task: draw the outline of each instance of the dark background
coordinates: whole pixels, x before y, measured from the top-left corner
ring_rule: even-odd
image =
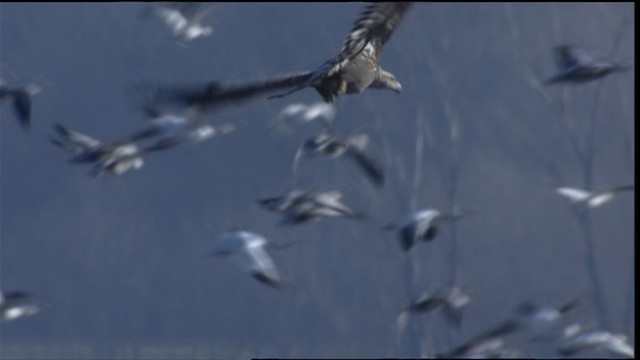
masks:
[[[216,114],[214,124],[242,123],[240,131],[196,145],[150,155],[144,168],[119,177],[94,179],[87,175],[89,168],[67,164],[68,155],[47,141],[56,122],[109,142],[144,126],[144,116],[133,106],[127,90],[135,82],[198,84],[211,80],[246,80],[283,72],[312,69],[336,54],[363,5],[356,3],[317,4],[219,4],[205,19],[216,27],[213,35],[180,46],[160,21],[142,16],[144,4],[52,4],[4,3],[0,7],[0,74],[6,82],[22,84],[35,80],[45,84],[45,90],[34,98],[31,131],[22,131],[9,105],[1,106],[1,230],[1,288],[22,289],[39,295],[52,306],[39,315],[1,325],[1,358],[169,357],[173,358],[263,356],[312,357],[356,357],[433,356],[505,319],[522,300],[533,299],[544,304],[560,304],[577,297],[584,300],[583,318],[596,320],[598,305],[606,311],[603,327],[635,337],[634,195],[626,192],[580,221],[566,200],[553,192],[553,186],[606,187],[635,182],[634,70],[580,86],[541,87],[541,81],[556,72],[552,48],[563,43],[583,47],[596,56],[634,62],[634,7],[633,3],[545,4],[419,4],[408,14],[385,48],[381,64],[396,75],[404,87],[402,94],[372,90],[338,99],[337,129],[342,133],[366,132],[373,137],[372,149],[384,166],[387,180],[383,189],[375,188],[345,159],[303,161],[295,185],[337,187],[345,192],[345,203],[368,214],[367,221],[328,219],[294,228],[276,227],[277,216],[255,206],[255,199],[289,191],[291,162],[298,145],[317,128],[309,123],[290,132],[266,130],[282,108],[293,102],[313,103],[322,99],[310,88],[283,99],[257,101]],[[304,243],[271,253],[283,276],[295,286],[281,293],[256,282],[226,260],[203,255],[222,231],[240,227],[275,240],[304,239]],[[401,309],[419,292],[456,282],[472,295],[460,330],[452,333],[440,314],[416,317],[398,347],[395,343],[395,319]],[[443,229],[435,240],[402,254],[392,234],[379,231],[382,226],[413,209],[430,207],[447,209],[454,204],[475,214]],[[588,254],[593,250],[603,300],[594,304]],[[524,356],[554,355],[551,348],[541,346],[524,349]]]

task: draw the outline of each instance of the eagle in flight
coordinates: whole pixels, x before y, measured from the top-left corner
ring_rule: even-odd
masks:
[[[389,89],[399,93],[402,87],[393,74],[383,69],[379,64],[381,54],[384,46],[413,4],[409,2],[380,2],[367,5],[349,33],[338,55],[325,62],[315,70],[278,75],[248,83],[234,84],[209,83],[204,88],[192,89],[162,88],[157,94],[160,101],[177,103],[188,106],[197,106],[201,108],[211,108],[229,102],[237,103],[262,94],[288,88],[288,91],[268,97],[270,98],[280,98],[308,87],[314,87],[327,103],[332,103],[337,96],[363,92],[366,88]]]
[[[322,64],[317,70],[299,73],[288,77],[293,88],[286,92],[272,96],[270,98],[277,98],[285,96],[310,86],[314,87],[320,94],[326,102],[333,102],[336,96],[346,94],[359,93],[368,88],[387,89],[399,92],[402,88],[395,76],[381,67],[379,63],[383,47],[400,23],[407,11],[412,5],[408,2],[384,2],[382,3],[374,3],[367,6],[348,35],[339,54]]]

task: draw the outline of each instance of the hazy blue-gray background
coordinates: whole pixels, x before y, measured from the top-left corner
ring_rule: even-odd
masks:
[[[321,185],[345,190],[345,202],[370,215],[366,222],[330,219],[294,228],[277,228],[277,216],[255,206],[254,199],[289,191],[291,161],[297,147],[315,128],[308,124],[290,132],[267,132],[268,125],[288,103],[321,101],[312,88],[283,99],[261,100],[219,112],[214,123],[243,123],[240,131],[199,144],[150,155],[144,168],[114,178],[92,179],[87,174],[89,168],[67,164],[67,155],[47,141],[55,121],[105,140],[114,140],[142,127],[145,120],[127,98],[127,89],[133,82],[182,83],[250,79],[288,71],[312,69],[337,53],[363,4],[220,4],[205,18],[216,26],[214,35],[179,46],[160,21],[142,16],[143,4],[49,4],[3,3],[0,7],[0,74],[6,82],[42,81],[47,89],[34,98],[32,130],[23,132],[8,105],[1,107],[1,288],[21,289],[41,295],[52,306],[40,315],[1,325],[1,357],[42,357],[133,356],[166,357],[305,356],[417,356],[408,338],[423,333],[427,355],[439,353],[510,316],[520,300],[531,299],[555,305],[577,297],[586,298],[586,318],[596,318],[587,268],[585,234],[568,203],[551,189],[554,185],[606,187],[634,182],[634,70],[581,86],[540,87],[540,81],[556,72],[552,48],[565,43],[581,46],[598,56],[634,61],[634,4],[419,4],[410,12],[385,48],[381,63],[403,83],[403,94],[372,90],[338,99],[337,129],[345,134],[364,131],[372,135],[374,150],[384,165],[387,181],[383,189],[375,188],[347,161],[315,160],[302,163],[296,186]],[[634,336],[634,195],[626,193],[591,213],[591,228],[610,330]],[[283,293],[260,284],[223,259],[210,259],[203,254],[222,232],[235,226],[278,240],[304,239],[303,243],[272,254],[283,276],[295,285]],[[416,318],[400,345],[395,345],[395,318],[411,297],[426,289],[451,282],[455,271],[456,281],[473,296],[459,332],[450,333],[440,313]],[[476,212],[453,227],[444,226],[434,242],[417,246],[409,255],[401,252],[393,236],[379,228],[412,209],[431,207],[446,209],[453,203]],[[571,141],[593,153],[592,171],[587,175]]]

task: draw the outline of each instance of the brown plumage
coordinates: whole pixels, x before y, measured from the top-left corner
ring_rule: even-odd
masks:
[[[282,74],[259,80],[237,84],[225,84],[214,81],[200,88],[162,88],[156,91],[155,101],[176,103],[186,106],[196,106],[207,109],[212,109],[227,103],[237,103],[278,90],[290,88],[290,90],[270,97],[279,98],[308,87],[314,87],[326,102],[333,102],[338,95],[359,93],[368,88],[389,89],[399,93],[402,87],[393,74],[386,71],[379,66],[380,56],[384,46],[400,23],[412,4],[407,2],[382,2],[367,5],[349,33],[339,53],[331,59],[325,62],[317,70]]]

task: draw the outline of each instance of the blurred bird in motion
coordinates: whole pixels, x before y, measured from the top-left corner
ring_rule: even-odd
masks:
[[[614,357],[635,358],[635,353],[633,347],[628,344],[626,335],[620,334],[614,334],[608,331],[596,330],[591,330],[583,331],[579,325],[574,324],[570,332],[574,335],[569,337],[558,347],[558,353],[563,356],[572,356],[589,350],[603,352],[608,356]]]
[[[437,354],[435,358],[512,358],[519,357],[519,353],[517,350],[507,347],[507,343],[505,337],[519,329],[519,325],[517,321],[512,320],[508,320],[493,328],[472,338],[461,345],[449,351],[442,354]]]
[[[275,196],[261,199],[257,200],[258,204],[266,209],[278,212],[286,212],[298,205],[310,196],[318,188],[311,188],[303,190],[295,189],[284,195]]]
[[[428,241],[433,240],[437,234],[440,224],[444,221],[449,221],[458,220],[469,213],[457,213],[447,214],[435,209],[424,209],[406,215],[394,222],[383,227],[383,230],[398,230],[397,237],[402,250],[407,251],[411,249],[419,240]]]
[[[272,259],[265,249],[268,243],[266,239],[258,234],[246,231],[235,231],[222,234],[219,241],[208,251],[209,255],[224,256],[231,256],[236,263],[245,271],[260,282],[275,288],[281,288],[287,285],[283,281]]]
[[[308,105],[301,103],[293,103],[282,109],[277,118],[271,123],[270,128],[271,129],[277,126],[288,126],[288,124],[293,123],[300,124],[320,121],[325,129],[331,128],[336,115],[336,110],[335,105],[321,102]]]
[[[595,59],[583,49],[567,45],[562,45],[554,49],[556,61],[559,69],[559,72],[545,81],[545,85],[549,85],[562,82],[571,83],[583,83],[598,79],[615,72],[622,72],[627,70],[631,67],[620,63],[609,61],[599,61]]]
[[[385,89],[400,92],[402,87],[394,75],[384,70],[379,66],[380,56],[383,48],[412,5],[408,2],[380,2],[367,5],[348,35],[339,54],[324,63],[317,70],[276,75],[263,79],[237,84],[225,84],[218,82],[212,82],[202,87],[179,88],[175,87],[165,87],[156,92],[155,101],[180,103],[184,106],[197,106],[205,109],[209,109],[224,103],[242,101],[281,89],[292,88],[291,90],[269,97],[274,98],[283,97],[307,87],[314,87],[326,102],[332,103],[338,95],[359,93],[368,88]]]
[[[294,87],[287,92],[271,96],[270,98],[279,98],[308,87],[314,87],[323,98],[325,102],[332,103],[337,96],[347,94],[359,93],[368,88],[387,89],[397,92],[401,92],[402,86],[393,74],[384,70],[379,64],[382,51],[384,46],[413,4],[409,2],[380,2],[367,5],[348,35],[339,54],[324,63],[314,71],[293,74],[288,78],[292,81],[288,86]]]
[[[191,108],[187,109],[181,113],[161,112],[149,106],[145,106],[143,110],[147,116],[151,119],[148,126],[128,137],[128,139],[134,139],[138,140],[153,137],[158,137],[162,139],[157,143],[162,144],[168,147],[183,144],[194,144],[211,139],[216,136],[230,133],[237,130],[237,126],[233,124],[228,124],[217,126],[213,126],[204,120],[204,113],[195,108]]]
[[[19,318],[33,315],[38,313],[48,305],[36,296],[32,294],[22,291],[12,291],[4,292],[0,291],[0,320],[4,322],[14,320]]]
[[[555,340],[561,336],[561,332],[571,316],[580,305],[579,300],[573,300],[558,307],[550,306],[540,306],[530,301],[526,301],[520,304],[517,309],[517,313],[524,326],[529,332],[531,340],[535,341],[546,340]]]
[[[297,225],[321,218],[326,217],[343,217],[355,219],[361,219],[365,217],[361,214],[356,212],[341,202],[342,192],[338,190],[327,190],[321,191],[315,188],[307,190],[295,190],[285,195],[258,200],[258,202],[265,208],[284,213],[279,225]]]
[[[146,10],[164,22],[166,26],[170,28],[174,37],[178,40],[188,42],[200,37],[206,37],[213,33],[213,27],[209,25],[205,25],[201,22],[207,14],[213,9],[214,5],[190,2],[175,2],[173,3],[167,3],[155,4]]]
[[[13,103],[13,110],[22,128],[26,130],[30,127],[31,119],[31,98],[42,91],[42,86],[32,83],[22,86],[12,86],[5,83],[0,78],[0,103]]]
[[[438,288],[434,293],[424,292],[418,297],[413,299],[410,304],[405,307],[399,315],[396,322],[397,342],[398,342],[406,327],[410,313],[428,313],[439,309],[443,309],[448,322],[454,327],[459,328],[462,321],[462,308],[470,302],[470,297],[461,290],[457,285],[450,288]]]
[[[98,177],[109,175],[120,175],[132,169],[140,169],[144,164],[143,156],[149,153],[169,148],[178,144],[176,143],[161,141],[148,145],[140,145],[136,142],[140,138],[128,138],[110,143],[104,143],[92,137],[74,130],[65,127],[59,124],[55,124],[54,128],[59,137],[50,137],[52,143],[70,152],[75,155],[70,160],[71,163],[91,163],[95,164],[90,173],[91,176]]]
[[[380,165],[375,162],[371,156],[366,153],[369,142],[369,136],[365,134],[357,134],[344,139],[337,135],[328,132],[324,132],[316,136],[307,139],[298,150],[294,158],[292,169],[292,174],[295,179],[299,162],[302,156],[309,158],[314,158],[323,156],[336,158],[346,154],[354,162],[375,185],[380,186],[384,185],[384,175]]]
[[[567,187],[560,187],[555,189],[557,193],[569,199],[572,204],[581,205],[585,205],[590,208],[596,208],[608,202],[613,199],[616,193],[634,190],[634,185],[625,185],[601,190],[590,190],[592,191],[577,188]]]

